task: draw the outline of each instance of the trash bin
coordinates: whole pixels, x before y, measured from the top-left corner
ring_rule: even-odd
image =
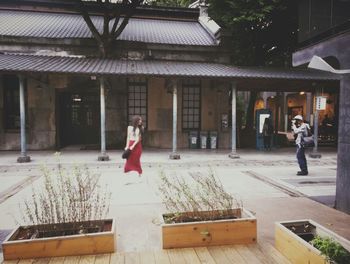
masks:
[[[194,149],[198,148],[198,131],[190,131],[189,134],[189,147],[190,149]]]
[[[210,141],[210,149],[216,149],[217,147],[217,131],[210,131],[209,135]]]
[[[201,131],[200,134],[200,148],[202,149],[206,149],[207,147],[208,136],[208,132],[206,131]]]

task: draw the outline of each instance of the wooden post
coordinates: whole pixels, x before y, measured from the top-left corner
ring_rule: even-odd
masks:
[[[27,156],[26,147],[26,126],[25,107],[25,97],[24,90],[25,80],[23,76],[19,74],[19,85],[20,105],[20,124],[21,154],[19,158],[18,156],[17,162],[21,163],[30,162],[30,156]]]
[[[237,85],[235,81],[232,81],[231,84],[231,88],[232,102],[231,100],[232,106],[231,110],[232,116],[232,123],[231,142],[231,152],[229,155],[230,158],[239,158],[239,156],[236,151],[236,123],[237,125],[236,118],[236,103],[237,89]]]
[[[101,118],[100,116],[101,122],[101,152],[99,158],[98,156],[98,161],[107,161],[109,160],[109,156],[106,153],[106,145],[105,126],[105,117],[106,119],[105,112],[105,93],[104,78],[102,77],[99,78],[100,82],[100,112]]]
[[[180,159],[180,154],[177,153],[177,80],[172,80],[171,83],[173,94],[173,121],[172,144],[172,152],[169,156],[170,159]]]

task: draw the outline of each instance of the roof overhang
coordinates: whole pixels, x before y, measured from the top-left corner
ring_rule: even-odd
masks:
[[[227,78],[231,79],[240,78],[246,79],[250,78],[257,79],[278,79],[301,80],[321,80],[336,81],[341,80],[339,76],[331,73],[308,69],[279,69],[238,67],[227,65],[214,63],[196,62],[163,61],[149,60],[119,60],[111,59],[89,58],[73,56],[51,56],[18,54],[0,54],[0,72],[39,73],[57,73],[68,74],[91,75],[137,75],[152,76],[175,77],[192,77],[215,78]]]

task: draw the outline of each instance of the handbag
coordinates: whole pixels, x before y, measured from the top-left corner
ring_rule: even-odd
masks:
[[[123,160],[124,159],[128,159],[130,155],[131,151],[130,149],[126,149],[126,151],[125,149],[122,155]]]
[[[314,140],[314,136],[312,135],[305,137],[302,138],[303,143],[302,141],[304,147],[314,147],[315,145]]]

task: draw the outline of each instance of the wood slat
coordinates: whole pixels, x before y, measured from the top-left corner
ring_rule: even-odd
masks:
[[[110,263],[113,264],[124,264],[125,262],[125,257],[124,253],[113,253],[111,254]]]
[[[198,247],[196,248],[195,249],[196,253],[198,257],[202,264],[216,264],[215,260],[213,258],[210,254],[210,253],[206,247]]]
[[[220,246],[215,246],[213,247],[208,247],[208,250],[213,258],[214,258],[215,262],[219,264],[230,264],[230,260],[229,260],[224,252],[221,248]]]
[[[235,247],[236,246],[222,246],[221,248],[227,257],[230,261],[230,263],[235,264],[240,264],[245,263],[245,260],[243,258],[238,252]]]
[[[95,264],[106,264],[110,263],[110,254],[99,254],[101,255],[96,255],[95,260]]]
[[[140,258],[138,253],[134,252],[127,252],[129,253],[125,253],[125,262],[123,263],[128,264],[140,264]]]
[[[33,263],[38,264],[49,264],[50,260],[50,258],[37,258],[39,259],[36,259],[31,263],[35,264]]]
[[[192,248],[185,248],[187,249],[182,249],[181,252],[185,259],[186,263],[191,264],[201,264],[201,263],[194,249]]]
[[[81,256],[79,262],[79,264],[94,264],[95,260],[95,255],[83,255],[85,256]]]
[[[67,256],[66,258],[65,256],[64,263],[65,264],[78,264],[80,259],[80,256]]]
[[[155,263],[158,264],[170,264],[170,260],[168,255],[167,250],[162,250],[158,251],[155,251],[154,253],[155,259]]]
[[[169,249],[171,250],[167,250],[170,261],[171,264],[184,263],[186,263],[186,261],[183,255],[182,254],[180,249]]]
[[[142,264],[151,264],[155,263],[155,259],[154,255],[152,251],[148,251],[144,252],[140,252],[139,254],[140,262]]]
[[[247,248],[247,246],[243,245],[238,245],[237,244],[236,249],[238,252],[243,258],[246,262],[247,263],[257,263],[262,264],[263,262],[257,257],[256,257],[254,253]]]
[[[305,240],[297,239],[293,233],[288,230],[282,229],[276,226],[275,233],[275,243],[276,247],[283,255],[287,256],[291,263],[299,264],[318,263],[325,263],[325,257],[319,254],[315,250],[311,250],[304,245],[308,242],[303,241]]]
[[[163,225],[162,228],[163,248],[176,248],[212,246],[238,244],[244,244],[255,243],[257,234],[256,219],[241,219],[238,221],[230,221],[212,222],[184,224]]]
[[[272,258],[276,263],[281,264],[290,264],[291,262],[278,251],[274,246],[269,243],[259,243],[258,246],[264,254],[266,254]]]
[[[18,264],[32,264],[34,260],[35,259],[23,259],[19,260]]]
[[[44,258],[65,256],[81,254],[81,255],[94,253],[97,254],[110,253],[115,251],[115,238],[113,233],[107,233],[94,236],[71,236],[61,237],[58,239],[44,238],[32,241],[14,241],[15,243],[2,244],[5,251],[4,258],[10,260],[10,259],[27,258]]]
[[[52,259],[51,257],[49,264],[63,264],[65,260],[65,257],[53,257]]]
[[[3,261],[2,264],[16,264],[20,261],[18,260],[6,260],[8,261]]]
[[[255,245],[247,245],[247,247],[262,263],[267,264],[278,264],[280,263],[276,263],[271,256],[265,255],[257,244]]]

